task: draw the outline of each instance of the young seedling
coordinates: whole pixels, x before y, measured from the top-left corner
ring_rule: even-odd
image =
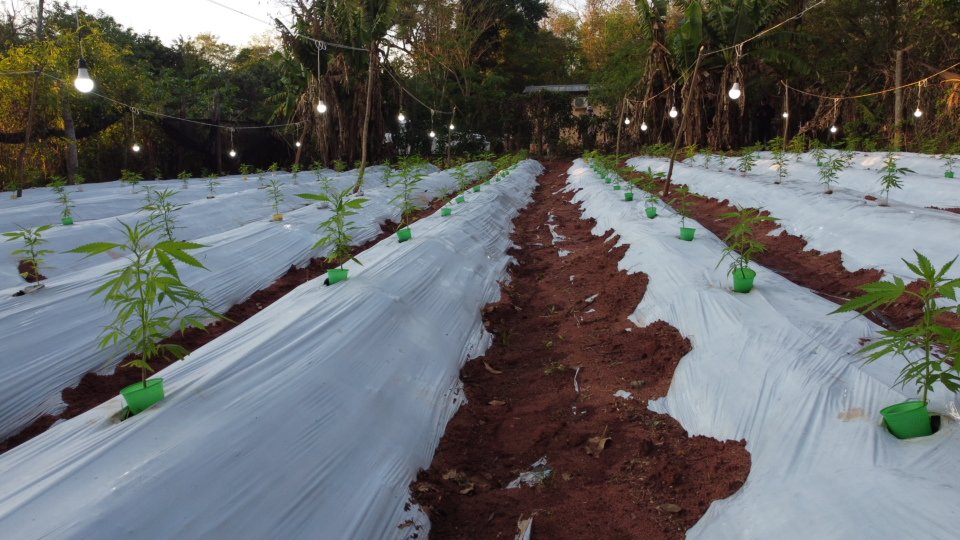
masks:
[[[361,198],[350,198],[353,187],[349,186],[343,191],[333,191],[322,194],[313,194],[307,193],[297,194],[300,198],[328,203],[333,211],[333,215],[318,225],[318,230],[323,236],[315,243],[312,249],[318,249],[327,246],[331,246],[327,259],[342,270],[345,262],[352,260],[363,265],[352,253],[350,244],[352,240],[350,233],[355,227],[353,222],[348,219],[357,213],[368,200]]]
[[[191,177],[190,173],[186,171],[181,171],[177,176],[178,179],[181,180],[183,189],[189,188],[188,181]]]
[[[253,171],[253,167],[248,164],[240,164],[239,170],[242,176],[242,180],[247,181],[249,176]]]
[[[703,159],[703,167],[709,170],[713,159],[713,154],[709,148],[702,149]]]
[[[881,178],[881,188],[882,199],[879,206],[889,206],[889,193],[890,189],[902,189],[903,185],[901,178],[903,175],[915,172],[910,169],[903,167],[897,167],[898,158],[893,153],[888,153],[885,158]]]
[[[343,172],[347,169],[347,165],[344,161],[340,160],[335,160],[334,159],[333,164],[334,171],[339,172]]]
[[[148,222],[157,229],[166,241],[172,241],[176,240],[174,231],[178,228],[176,224],[176,212],[186,205],[174,203],[173,198],[178,192],[170,189],[164,190],[152,190],[153,196],[148,198],[147,204],[140,209],[149,213]]]
[[[803,157],[803,153],[807,151],[807,139],[802,135],[798,135],[791,139],[790,140],[790,153],[794,155],[796,159],[794,161],[799,162]]]
[[[136,187],[143,179],[142,175],[136,172],[123,169],[121,171],[121,182],[131,185],[132,193],[136,193]]]
[[[282,184],[277,178],[272,178],[268,185],[268,194],[273,212],[272,219],[274,221],[279,221],[283,220],[283,216],[280,212],[280,206],[284,199],[282,188]]]
[[[740,172],[741,176],[745,176],[753,169],[757,162],[757,154],[753,148],[746,148],[738,160],[737,170]]]
[[[71,209],[73,207],[69,194],[66,190],[64,178],[55,177],[51,183],[50,186],[54,193],[56,194],[58,203],[61,208],[61,220],[64,225],[68,225],[73,223]]]
[[[469,170],[464,164],[451,170],[451,174],[457,181],[457,190],[461,192],[467,189],[472,179],[470,177]]]
[[[43,238],[43,233],[54,227],[48,224],[34,228],[27,228],[18,226],[18,231],[1,233],[9,241],[21,240],[24,244],[23,248],[12,251],[12,255],[25,263],[26,270],[20,274],[26,281],[37,284],[36,289],[41,288],[44,277],[41,272],[41,266],[45,264],[44,256],[55,252],[51,250],[41,249],[42,245],[48,241]]]
[[[211,199],[215,198],[215,188],[220,185],[217,174],[211,174],[207,176],[206,181],[208,191],[207,198]]]
[[[276,175],[279,170],[279,166],[277,162],[273,162],[268,168],[268,170],[271,174],[271,176],[276,176]]]
[[[939,381],[950,392],[960,391],[960,371],[956,370],[960,362],[960,332],[941,324],[942,316],[951,313],[957,313],[956,301],[960,280],[945,277],[956,260],[956,256],[939,270],[921,253],[914,251],[916,258],[915,264],[902,259],[905,264],[916,277],[921,286],[913,290],[899,277],[894,277],[893,281],[879,281],[860,286],[864,294],[845,303],[832,313],[855,312],[866,314],[894,303],[909,299],[920,301],[923,310],[921,320],[913,325],[900,329],[879,331],[880,339],[861,348],[859,353],[866,355],[865,362],[869,363],[890,355],[903,357],[907,362],[900,372],[896,384],[914,383],[922,393],[922,403],[928,403],[928,395]],[[912,354],[916,351],[923,353],[920,359]]]
[[[727,156],[722,152],[720,152],[717,157],[719,162],[719,170],[722,171],[725,169],[725,165],[727,158]]]
[[[773,149],[772,151],[774,164],[777,170],[778,174],[777,180],[773,183],[777,184],[781,184],[788,174],[788,169],[786,155],[781,145],[773,145]]]
[[[400,169],[398,181],[392,186],[400,186],[400,191],[390,202],[390,204],[399,203],[401,214],[401,218],[398,226],[398,230],[409,224],[410,219],[417,208],[413,197],[417,186],[427,175],[422,172],[425,161],[418,156],[407,156],[400,159],[398,163]]]
[[[676,186],[672,193],[673,195],[670,201],[671,206],[672,206],[681,219],[681,228],[686,228],[685,220],[690,216],[689,188],[685,185]]]
[[[944,175],[947,178],[954,178],[955,174],[954,169],[959,157],[948,154],[945,154],[941,156],[944,161],[944,166],[945,170]]]
[[[811,150],[810,151],[811,155],[815,160],[818,167],[821,167],[823,163],[827,158],[827,154],[822,143],[816,139],[811,142],[810,146]]]
[[[837,182],[839,173],[844,169],[844,162],[842,158],[838,157],[827,158],[826,156],[822,159],[818,159],[819,175],[820,183],[825,186],[824,191],[825,194],[833,194],[832,185]]]
[[[765,246],[753,238],[754,228],[762,223],[776,221],[778,220],[768,215],[762,215],[762,209],[744,208],[734,212],[725,213],[718,216],[722,219],[731,219],[736,221],[723,240],[727,245],[724,249],[717,267],[727,259],[731,260],[727,274],[731,274],[743,276],[747,275],[749,268],[749,263],[765,251]]]
[[[260,168],[255,171],[258,176],[258,189],[266,189],[266,185],[265,178],[266,171]]]
[[[298,164],[293,164],[291,167],[291,172],[294,185],[298,185],[298,176],[300,171],[302,170],[300,165]]]
[[[95,242],[76,247],[69,252],[91,256],[113,250],[128,253],[128,265],[107,272],[108,279],[93,292],[92,296],[102,295],[105,303],[113,309],[116,318],[103,330],[98,347],[121,346],[127,352],[138,356],[123,366],[140,368],[142,388],[147,389],[147,372],[153,372],[151,361],[168,354],[179,360],[189,352],[180,345],[159,343],[178,327],[182,333],[189,327],[205,329],[203,318],[219,319],[221,315],[208,308],[208,301],[202,294],[183,283],[174,263],[179,262],[198,268],[206,268],[187,251],[205,247],[196,243],[165,240],[154,244],[150,237],[159,230],[157,226],[143,221],[132,226],[121,222],[125,239],[124,243]]]

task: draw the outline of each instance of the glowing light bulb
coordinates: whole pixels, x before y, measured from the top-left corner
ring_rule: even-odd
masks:
[[[132,151],[136,153],[138,153],[139,152],[141,148],[139,144],[135,143],[134,143],[132,147]]]
[[[397,117],[398,121],[402,123],[406,122],[406,118],[402,111],[400,112]]]
[[[628,117],[624,119],[624,124],[626,125],[630,125],[631,121],[632,120]]]
[[[302,145],[300,141],[296,141],[295,146],[299,148],[299,147],[303,146]]]
[[[782,115],[783,119],[784,117],[785,119],[789,117],[789,116],[788,112],[783,112]]]
[[[429,133],[429,137],[432,138],[433,138],[437,135],[436,134],[432,129]]]
[[[236,157],[237,153],[236,154],[235,150],[231,149],[229,152],[229,156],[232,158]]]
[[[830,132],[834,134],[837,133],[838,129],[835,125],[832,125],[829,130]]]
[[[327,107],[323,100],[320,100],[317,105],[316,109],[317,109],[318,113],[323,114],[327,111]]]
[[[920,118],[922,115],[923,114],[919,107],[914,111],[913,115],[917,118]]]
[[[94,81],[89,76],[88,66],[85,60],[81,58],[78,63],[78,69],[77,76],[74,82],[74,85],[77,90],[82,93],[89,93],[94,89],[95,85]]]
[[[641,131],[647,131],[648,127],[644,120],[640,126]]]
[[[453,125],[452,122],[449,126],[449,130],[451,130],[451,131],[455,129],[454,123]]]
[[[738,100],[742,93],[739,83],[734,82],[732,86],[728,92],[728,95],[731,100]]]
[[[679,114],[675,106],[672,106],[668,114],[670,118],[676,118]]]

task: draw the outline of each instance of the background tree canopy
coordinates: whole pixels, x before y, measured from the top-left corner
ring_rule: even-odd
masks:
[[[589,83],[601,150],[610,151],[619,125],[625,150],[675,139],[726,151],[783,134],[784,84],[818,96],[851,96],[894,87],[897,50],[902,51],[903,82],[929,81],[903,89],[901,134],[906,149],[933,152],[960,152],[957,116],[960,94],[960,0],[859,0],[847,2],[784,0],[585,0],[579,14],[557,9],[544,0],[278,0],[292,16],[276,23],[278,39],[260,39],[240,48],[221,43],[212,32],[170,44],[121,26],[107,14],[80,13],[63,2],[45,2],[42,30],[37,33],[37,0],[6,4],[0,33],[0,180],[5,188],[16,182],[22,160],[25,182],[45,184],[51,177],[79,173],[89,181],[116,179],[122,168],[169,179],[179,172],[236,172],[241,162],[264,169],[270,164],[353,162],[359,160],[368,89],[370,94],[369,153],[374,163],[408,153],[476,152],[488,142],[493,150],[577,148],[557,143],[574,123],[562,106],[564,97],[523,94],[524,86]],[[894,143],[894,93],[836,101],[792,91],[789,96],[789,137],[799,134],[858,149],[887,148]],[[81,45],[101,95],[80,95],[72,86]],[[683,132],[664,113],[692,90]],[[726,91],[736,81],[744,96],[731,102]],[[27,130],[30,96],[35,96],[35,119]],[[698,73],[690,72],[701,46],[705,52]],[[322,99],[328,112],[319,116],[316,105]],[[919,119],[910,114],[917,106],[925,112]],[[835,136],[827,130],[832,123],[841,127]],[[138,154],[129,150],[134,141],[143,148]],[[639,120],[623,126],[620,116]],[[641,133],[640,118],[652,128]]]

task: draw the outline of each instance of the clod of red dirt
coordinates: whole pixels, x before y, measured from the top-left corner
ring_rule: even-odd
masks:
[[[691,347],[676,329],[661,321],[639,329],[627,320],[643,296],[649,279],[643,274],[629,274],[616,268],[627,247],[614,248],[616,238],[597,238],[590,233],[595,222],[582,220],[569,195],[556,193],[564,186],[566,163],[550,163],[531,204],[514,222],[517,265],[511,269],[511,284],[503,288],[501,299],[485,308],[485,324],[496,340],[485,356],[468,363],[461,373],[468,402],[450,422],[431,465],[411,486],[412,495],[430,516],[433,538],[513,538],[518,518],[534,515],[533,532],[537,538],[680,538],[705,512],[711,501],[730,496],[744,483],[751,460],[742,442],[720,442],[706,437],[690,437],[672,418],[649,411],[646,400],[665,395],[679,360]],[[505,490],[506,486],[544,457],[547,464],[535,467],[534,485]],[[566,238],[554,245],[549,225]],[[571,252],[561,258],[558,249]]]
[[[932,207],[928,207],[928,208],[937,210],[941,210],[960,214],[960,208],[948,208]]]
[[[31,260],[28,260],[20,260],[18,264],[18,272],[27,282],[34,283],[38,281],[47,280],[46,276],[40,275],[38,276],[36,267]]]
[[[118,395],[122,388],[140,380],[140,369],[128,369],[121,366],[136,358],[131,355],[121,361],[118,368],[111,375],[86,374],[77,386],[62,390],[62,398],[67,407],[59,415],[47,415],[40,417],[20,432],[0,442],[0,455],[44,432],[58,420],[72,418],[105,402]],[[188,351],[192,351],[224,334],[302,284],[321,275],[334,266],[324,259],[312,259],[307,266],[299,269],[293,266],[282,276],[268,287],[256,292],[244,301],[233,306],[224,314],[226,320],[213,323],[204,331],[191,328],[183,334],[176,334],[162,342],[179,344]],[[363,245],[352,249],[354,254],[362,252],[374,244],[395,233],[395,228],[386,223],[381,228],[381,234]],[[450,199],[435,199],[429,207],[414,213],[410,219],[415,220],[435,211]],[[158,372],[174,362],[171,358],[160,358],[151,362],[151,366]]]
[[[865,195],[864,198],[865,200],[872,201],[876,201],[877,199],[877,197],[870,195]]]

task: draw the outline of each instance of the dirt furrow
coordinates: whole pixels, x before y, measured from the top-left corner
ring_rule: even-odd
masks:
[[[720,442],[706,437],[690,437],[672,418],[648,411],[646,401],[666,394],[676,366],[691,345],[677,330],[661,321],[640,329],[626,319],[643,298],[648,280],[646,274],[628,274],[616,268],[627,246],[616,247],[609,231],[603,238],[590,234],[595,222],[580,219],[580,212],[563,189],[569,162],[548,164],[532,204],[515,219],[516,266],[510,268],[511,280],[498,302],[485,308],[485,324],[496,340],[484,357],[468,362],[461,374],[469,401],[450,422],[430,467],[411,486],[412,495],[431,516],[433,538],[514,538],[519,517],[533,517],[534,536],[541,538],[680,538],[703,515],[711,501],[731,496],[744,482],[751,465],[743,442]],[[541,473],[530,485],[507,490],[510,482],[529,470]],[[629,398],[615,397],[617,391],[630,392]],[[532,467],[544,457],[547,466]]]

